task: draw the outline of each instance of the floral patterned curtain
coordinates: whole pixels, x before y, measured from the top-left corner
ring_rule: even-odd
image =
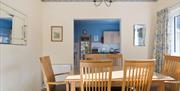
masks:
[[[162,10],[158,12],[157,13],[157,22],[155,34],[154,49],[153,57],[156,59],[156,72],[160,72],[162,67],[163,60],[163,56],[166,54],[169,54],[170,52],[170,31],[168,31],[169,19],[168,12],[169,12],[167,8]]]

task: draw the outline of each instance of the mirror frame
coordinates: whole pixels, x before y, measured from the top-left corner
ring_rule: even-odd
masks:
[[[133,29],[133,45],[136,46],[145,46],[145,42],[146,32],[146,25],[144,24],[134,24]],[[141,36],[140,34],[141,37],[141,38],[136,35],[136,33],[138,33],[138,31],[141,32]],[[136,42],[139,42],[140,40],[141,43],[136,44]],[[138,41],[136,40],[141,39]],[[138,34],[138,35],[139,35],[139,34]]]
[[[3,12],[0,14],[0,18],[1,16],[3,20],[3,16],[5,19],[7,15],[7,19],[9,17],[11,20],[12,18],[12,26],[11,24],[12,29],[8,30],[11,32],[6,36],[10,36],[8,37],[10,42],[6,43],[8,42],[2,42],[4,41],[3,38],[7,38],[2,36],[4,35],[1,35],[1,39],[2,37],[0,44],[15,45],[27,45],[27,16],[21,12],[14,8],[8,5],[3,2],[0,1],[0,12]],[[14,23],[15,22],[17,23]]]

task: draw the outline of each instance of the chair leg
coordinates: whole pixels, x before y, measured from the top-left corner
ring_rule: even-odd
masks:
[[[49,91],[50,91],[50,85],[47,84],[46,86],[46,90]]]

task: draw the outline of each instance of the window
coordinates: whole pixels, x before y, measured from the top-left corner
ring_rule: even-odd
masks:
[[[179,54],[180,48],[180,15],[176,16],[174,18],[174,52],[178,52]]]
[[[180,55],[180,11],[179,13],[180,7],[179,9],[173,10],[170,15],[170,21],[171,25],[170,23],[171,27],[170,29],[172,30],[170,30],[172,35],[171,40],[171,54],[176,55]]]

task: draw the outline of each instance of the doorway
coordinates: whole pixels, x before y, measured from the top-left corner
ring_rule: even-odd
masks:
[[[121,24],[120,19],[83,19],[85,20],[79,19],[75,19],[74,22],[74,67],[79,68],[80,64],[80,60],[83,60],[85,55],[88,54],[103,54],[116,53],[120,53],[121,51],[121,41],[120,24]]]

